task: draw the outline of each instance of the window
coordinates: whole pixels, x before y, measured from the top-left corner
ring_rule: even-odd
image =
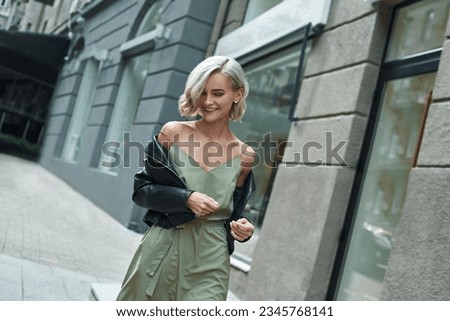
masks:
[[[138,29],[135,38],[122,45],[121,50],[122,55],[126,56],[124,72],[122,78],[116,100],[114,105],[113,112],[106,136],[105,143],[112,143],[108,148],[108,155],[117,154],[123,155],[124,139],[125,132],[129,130],[135,118],[136,111],[139,104],[153,53],[154,41],[154,32],[159,21],[161,1],[157,1],[150,7]],[[119,164],[114,163],[107,154],[102,154],[97,165],[99,169],[112,174],[118,174]]]
[[[0,7],[6,7],[8,4],[8,0],[0,0]]]
[[[249,0],[244,18],[243,24],[245,24],[252,20],[266,11],[267,11],[276,5],[282,2],[282,0]]]
[[[450,4],[448,0],[438,0],[436,1],[420,1],[412,5],[399,9],[396,14],[396,25],[388,48],[387,61],[403,59],[432,50],[441,48],[443,42],[445,38],[445,31],[449,14]]]
[[[137,37],[148,33],[156,29],[156,26],[160,19],[160,10],[162,1],[158,0],[151,7],[147,12],[144,18],[143,17],[143,21],[140,25],[136,35]]]
[[[415,160],[420,130],[424,120],[424,115],[431,101],[431,95],[439,62],[440,51],[433,50],[442,46],[446,25],[441,19],[447,20],[449,1],[437,1],[425,0],[409,5],[405,4],[397,8],[387,52],[380,76],[378,87],[379,95],[378,99],[380,107],[372,112],[378,113],[377,122],[374,126],[374,130],[368,133],[362,154],[370,156],[365,161],[363,179],[360,186],[355,186],[357,195],[353,214],[354,220],[339,278],[335,299],[340,300],[376,300],[380,298],[385,272],[392,247],[395,241],[396,228],[401,215],[409,174]],[[416,34],[416,29],[411,25],[419,25],[420,34]],[[437,13],[445,7],[447,14]]]
[[[134,121],[135,115],[141,96],[148,70],[151,62],[152,51],[135,57],[129,58],[126,63],[124,74],[121,82],[107,134],[106,142],[118,142],[117,147],[112,146],[108,148],[111,153],[118,153],[122,155],[124,142],[123,140],[125,131],[129,129]],[[112,173],[117,173],[119,167],[114,162],[108,162],[108,156],[104,155],[100,158],[99,168]]]
[[[246,74],[250,89],[247,101],[247,109],[241,123],[236,122],[231,125],[233,131],[242,141],[247,142],[253,147],[258,155],[256,165],[253,170],[258,186],[247,206],[246,215],[257,227],[254,237],[242,248],[237,242],[236,249],[244,260],[249,260],[252,255],[253,248],[252,244],[256,243],[259,230],[263,222],[265,213],[277,167],[282,158],[289,131],[291,124],[288,118],[291,100],[299,62],[299,56],[301,51],[299,46],[295,46],[281,51],[244,66],[244,70]]]
[[[99,75],[100,62],[92,58],[86,61],[83,75],[77,97],[68,131],[61,156],[65,161],[77,162],[84,146],[84,140],[83,133],[88,120],[89,113]]]

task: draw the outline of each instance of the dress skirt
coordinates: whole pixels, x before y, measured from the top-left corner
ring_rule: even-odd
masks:
[[[142,239],[128,269],[119,294],[116,300],[133,300],[142,301],[146,300],[163,301],[192,301],[196,300],[207,301],[217,300],[222,301],[226,300],[229,284],[230,262],[225,229],[223,220],[216,221],[194,220],[175,228],[166,229],[155,226],[150,227]]]

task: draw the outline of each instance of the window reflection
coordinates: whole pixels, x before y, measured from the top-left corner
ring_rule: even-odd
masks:
[[[436,49],[441,47],[445,37],[445,33],[450,7],[450,0],[427,0],[399,9],[397,15],[395,29],[393,33],[388,51],[387,61],[402,59],[416,54]]]

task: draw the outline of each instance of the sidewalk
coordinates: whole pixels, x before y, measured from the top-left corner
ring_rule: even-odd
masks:
[[[133,254],[142,236],[126,228],[39,164],[5,154],[0,155],[0,300],[90,300],[91,283],[110,284],[120,284]]]
[[[142,236],[126,228],[60,179],[35,162],[0,153],[0,301],[57,301],[114,300],[133,254]],[[228,301],[240,300],[229,291]]]

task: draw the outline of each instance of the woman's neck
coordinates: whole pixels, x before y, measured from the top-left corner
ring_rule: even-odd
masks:
[[[196,127],[200,132],[202,134],[212,141],[218,141],[223,140],[229,138],[233,136],[229,128],[229,121],[227,120],[222,122],[216,121],[218,122],[207,122],[202,119],[196,122]]]

